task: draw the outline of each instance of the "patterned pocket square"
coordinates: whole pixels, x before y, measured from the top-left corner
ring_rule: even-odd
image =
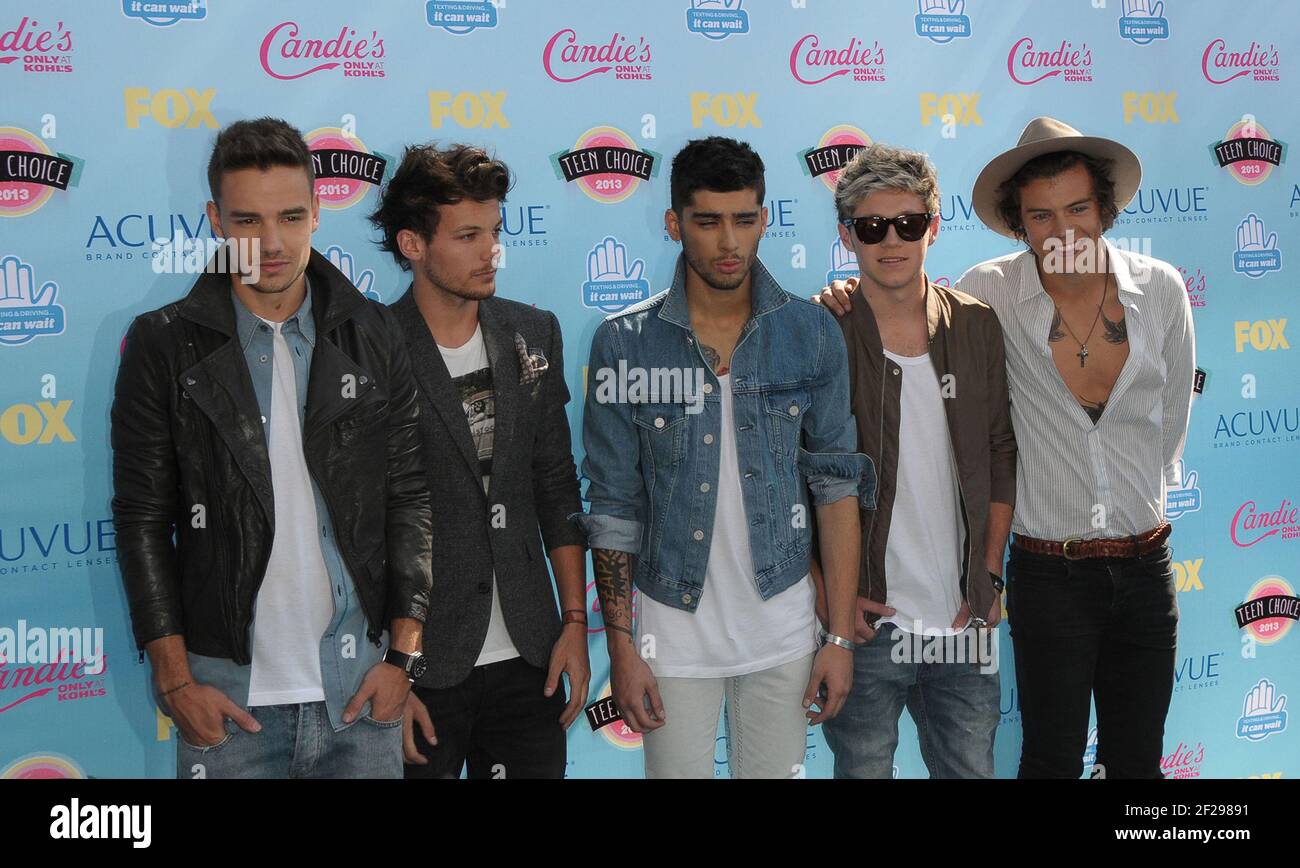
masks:
[[[519,385],[524,386],[533,385],[532,394],[536,395],[542,375],[548,370],[549,364],[542,350],[538,348],[529,348],[522,334],[516,333],[514,337],[515,346],[519,359],[521,371]]]

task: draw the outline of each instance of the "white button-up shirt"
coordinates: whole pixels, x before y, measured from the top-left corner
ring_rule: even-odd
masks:
[[[1166,262],[1121,250],[1105,242],[1125,316],[1130,352],[1099,421],[1095,424],[1066,385],[1054,361],[1048,339],[1055,305],[1042,286],[1032,252],[1027,250],[977,264],[962,276],[957,288],[991,305],[1004,331],[1012,418],[1018,449],[1017,496],[1012,530],[1022,535],[1052,540],[1125,537],[1151,530],[1164,521],[1165,485],[1181,482],[1173,477],[1173,465],[1181,455],[1187,431],[1195,366],[1193,321],[1184,283],[1175,268]]]

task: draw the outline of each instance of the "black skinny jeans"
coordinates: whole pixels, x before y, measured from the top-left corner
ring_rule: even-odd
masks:
[[[1174,681],[1178,612],[1170,552],[1167,544],[1139,558],[1102,558],[1073,561],[1026,552],[1013,544],[1008,566],[1007,603],[1022,713],[1023,743],[1019,772],[1020,778],[1077,778],[1081,775],[1090,711],[1090,699],[1095,696],[1098,726],[1098,762],[1107,778],[1160,778],[1164,727]]]

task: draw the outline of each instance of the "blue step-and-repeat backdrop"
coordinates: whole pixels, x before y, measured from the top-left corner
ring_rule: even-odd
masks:
[[[0,776],[172,776],[175,730],[155,707],[131,637],[112,529],[108,415],[120,344],[132,317],[182,296],[193,282],[163,245],[175,239],[207,238],[205,166],[217,128],[238,118],[285,117],[321,152],[322,221],[315,240],[366,294],[390,303],[407,287],[393,260],[376,249],[365,218],[404,144],[431,140],[483,143],[511,165],[519,181],[504,207],[502,295],[556,311],[564,328],[569,389],[580,396],[589,341],[600,319],[665,288],[678,250],[663,231],[670,157],[690,138],[719,133],[749,140],[766,160],[769,227],[759,252],[786,289],[803,296],[857,267],[837,240],[831,197],[839,146],[879,140],[926,150],[941,171],[943,230],[929,257],[931,278],[951,284],[970,265],[1013,249],[973,215],[970,193],[976,173],[1036,115],[1055,115],[1086,132],[1126,141],[1144,162],[1143,185],[1110,237],[1174,264],[1185,277],[1207,381],[1193,408],[1180,488],[1167,494],[1182,624],[1163,766],[1167,777],[1289,777],[1300,773],[1300,726],[1290,727],[1287,698],[1300,689],[1300,635],[1268,606],[1300,583],[1300,386],[1291,339],[1300,346],[1300,188],[1287,142],[1300,137],[1294,92],[1300,84],[1300,21],[1285,3],[1164,0],[871,0],[593,0],[205,2],[3,0],[0,20]],[[615,726],[592,732],[582,719],[569,733],[570,777],[641,775],[640,738]],[[998,774],[1014,775],[1020,744],[1020,713],[1008,638],[1003,625]],[[608,664],[595,592],[588,588],[594,696],[608,689]],[[606,146],[627,149],[625,162],[600,174],[577,174],[571,152]],[[925,776],[912,724],[905,716],[897,776]],[[832,760],[820,730],[809,730],[807,776],[828,776]],[[583,407],[575,400],[569,417],[577,435]],[[718,774],[725,775],[725,741],[718,740]]]

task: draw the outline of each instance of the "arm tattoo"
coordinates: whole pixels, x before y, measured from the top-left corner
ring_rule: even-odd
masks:
[[[1049,342],[1056,342],[1062,340],[1065,334],[1061,327],[1062,321],[1061,315],[1059,309],[1055,309],[1049,332],[1048,338]]]
[[[718,376],[724,375],[729,371],[729,366],[723,367],[720,355],[714,348],[701,342],[699,346],[706,361]]]
[[[604,549],[592,549],[595,581],[604,621],[607,629],[625,633],[628,637],[628,641],[632,641],[632,604],[631,555],[627,552]]]
[[[1115,344],[1127,343],[1127,335],[1126,318],[1122,318],[1117,322],[1113,322],[1108,319],[1103,312],[1101,317],[1105,330],[1104,338],[1108,343]]]

